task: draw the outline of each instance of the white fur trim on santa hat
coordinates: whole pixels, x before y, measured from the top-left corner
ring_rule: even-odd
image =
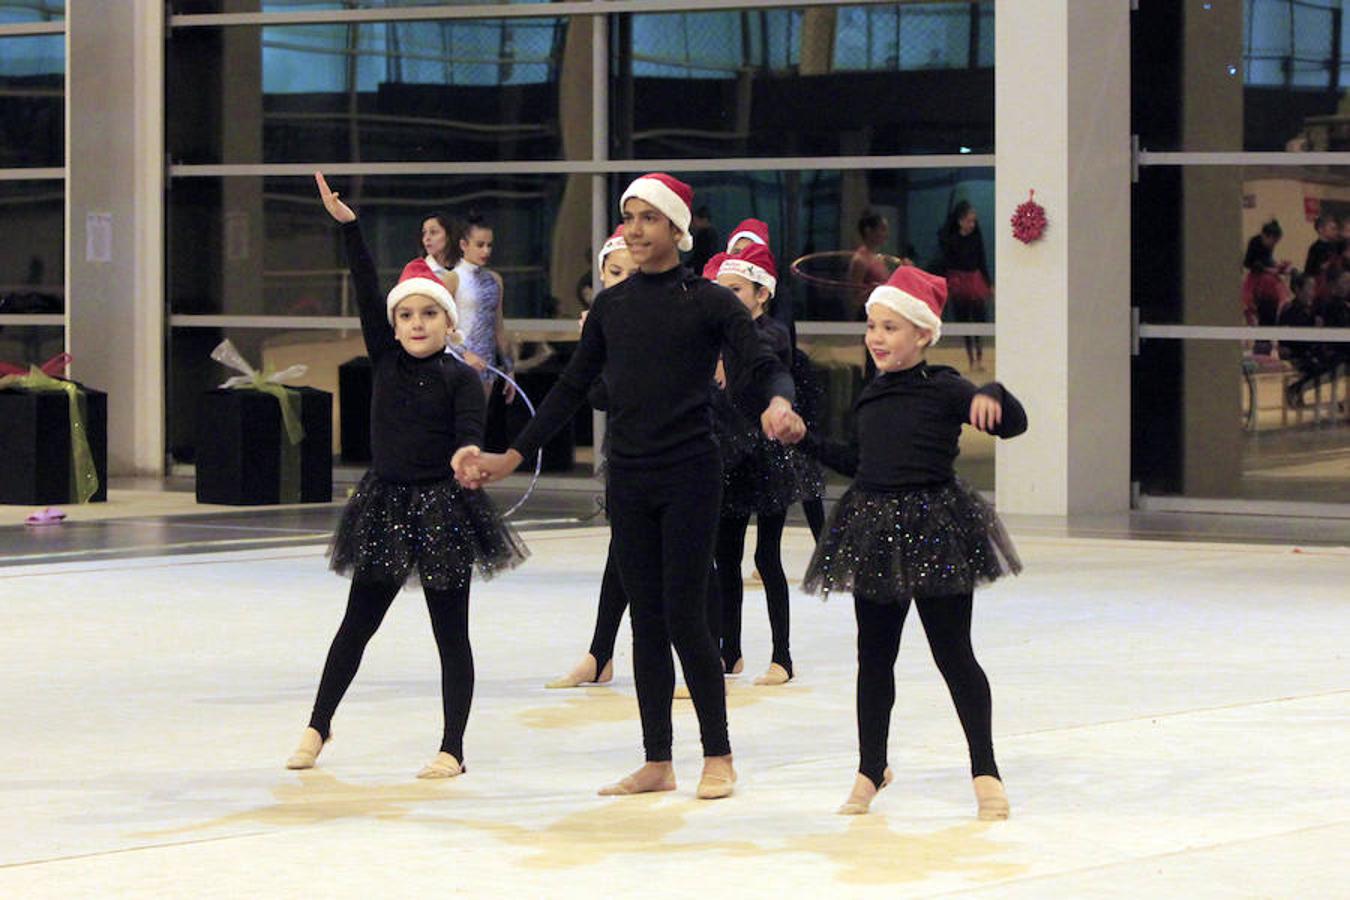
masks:
[[[620,212],[629,198],[640,199],[648,203],[668,218],[681,233],[677,246],[679,250],[687,252],[692,250],[693,244],[690,228],[692,213],[688,204],[668,186],[658,179],[644,176],[633,180],[620,199]]]
[[[626,250],[627,246],[625,238],[621,235],[618,235],[609,237],[602,246],[597,258],[599,268],[603,269],[605,260],[609,254],[617,250]]]
[[[874,289],[866,303],[865,308],[869,313],[874,305],[884,306],[920,327],[930,331],[932,335],[929,346],[935,345],[939,341],[941,334],[941,320],[929,304],[915,296],[888,284],[882,284]]]
[[[439,279],[422,277],[412,277],[401,281],[387,294],[387,316],[391,326],[394,321],[394,310],[398,303],[409,296],[418,295],[429,297],[445,310],[449,318],[451,330],[456,330],[458,325],[458,313],[453,297],[449,291]]]
[[[732,252],[731,248],[741,239],[745,238],[750,240],[754,243],[766,247],[768,246],[761,236],[752,231],[745,230],[734,233],[727,242],[727,252]]]
[[[729,257],[722,262],[718,270],[719,275],[726,273],[740,276],[755,284],[765,287],[772,298],[776,291],[776,278],[763,268],[739,257]]]

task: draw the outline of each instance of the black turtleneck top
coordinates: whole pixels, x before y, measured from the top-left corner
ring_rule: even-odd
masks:
[[[358,302],[364,340],[373,366],[371,417],[372,470],[383,480],[402,483],[436,482],[451,476],[450,459],[461,446],[481,443],[485,415],[485,397],[479,378],[472,368],[450,355],[437,353],[425,358],[413,357],[398,343],[388,319],[385,293],[380,289],[373,260],[356,221],[341,226],[353,284]]]
[[[1021,403],[999,383],[993,382],[978,388],[952,368],[921,363],[906,370],[880,374],[865,387],[855,404],[857,441],[853,443],[825,440],[809,433],[803,445],[831,468],[855,478],[854,485],[864,490],[891,491],[945,483],[953,479],[961,427],[969,420],[971,401],[977,393],[992,397],[1002,405],[1001,423],[993,433],[1000,438],[1016,437],[1027,429],[1027,417]]]
[[[730,377],[758,386],[761,411],[774,396],[796,399],[789,371],[762,341],[748,312],[730,291],[678,266],[658,274],[639,273],[596,296],[576,350],[557,384],[540,406],[537,415],[512,445],[527,460],[586,403],[588,389],[602,373],[608,396],[609,459],[611,467],[634,468],[667,465],[717,450],[710,417],[710,389],[719,352],[723,352]]]

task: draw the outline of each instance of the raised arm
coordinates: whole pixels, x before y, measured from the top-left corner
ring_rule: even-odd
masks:
[[[362,325],[362,331],[368,354],[374,359],[397,346],[390,324],[384,296],[379,287],[374,261],[365,242],[355,213],[340,199],[340,195],[330,189],[323,174],[315,172],[315,180],[325,209],[341,227],[347,261]]]

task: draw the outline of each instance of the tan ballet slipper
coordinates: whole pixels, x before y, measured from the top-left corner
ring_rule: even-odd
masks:
[[[560,689],[573,688],[589,684],[604,684],[610,682],[613,677],[613,659],[609,660],[601,671],[597,675],[596,670],[597,659],[588,652],[581,662],[568,674],[546,683],[545,688],[550,689]]]
[[[733,792],[737,776],[729,757],[705,758],[704,768],[696,792],[697,799],[720,799],[730,796]]]
[[[742,673],[744,669],[744,659],[742,657],[737,659],[730,669],[728,670],[726,674],[733,675],[738,675]]]
[[[767,686],[775,686],[785,684],[793,678],[784,667],[776,663],[771,663],[765,673],[754,680],[754,685]]]
[[[315,728],[307,727],[303,733],[298,746],[286,762],[286,768],[292,770],[301,770],[313,768],[323,747],[327,742]],[[330,735],[328,740],[332,740]]]
[[[1002,782],[997,778],[988,775],[974,777],[973,783],[978,805],[977,819],[987,821],[1007,820],[1010,814],[1010,805]]]
[[[464,773],[465,769],[461,762],[454,755],[440,750],[432,760],[417,773],[417,779],[443,779],[456,777]]]
[[[882,789],[890,785],[894,779],[894,772],[888,767],[883,774],[883,783],[879,788],[873,784],[870,778],[860,773],[856,775],[854,788],[844,804],[839,807],[836,812],[841,815],[863,815],[869,812],[871,803]]]
[[[646,793],[675,791],[676,785],[673,768],[667,768],[663,771],[644,767],[625,777],[618,782],[601,787],[597,793],[601,796],[625,796]]]

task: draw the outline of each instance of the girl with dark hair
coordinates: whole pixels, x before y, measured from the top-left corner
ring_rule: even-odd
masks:
[[[486,367],[494,363],[508,374],[514,370],[514,360],[503,322],[504,291],[502,276],[486,267],[492,256],[494,241],[493,228],[479,215],[472,214],[458,225],[452,233],[454,267],[442,278],[459,305],[464,342],[459,350],[466,362],[478,372],[486,393],[490,394],[496,378]],[[513,402],[515,390],[508,380],[503,389],[506,402]]]
[[[970,201],[962,200],[953,207],[937,235],[953,312],[952,320],[958,322],[986,322],[987,304],[992,294],[992,289],[983,242],[976,211]],[[971,371],[982,371],[982,343],[979,336],[965,336],[965,345]]]
[[[1276,326],[1278,312],[1286,295],[1286,289],[1280,277],[1290,268],[1287,262],[1276,262],[1272,252],[1283,236],[1282,228],[1276,219],[1272,219],[1264,224],[1260,232],[1249,240],[1244,258],[1243,265],[1248,272],[1244,279],[1242,295],[1244,317],[1248,325]],[[1269,342],[1258,342],[1265,353],[1269,351]]]

